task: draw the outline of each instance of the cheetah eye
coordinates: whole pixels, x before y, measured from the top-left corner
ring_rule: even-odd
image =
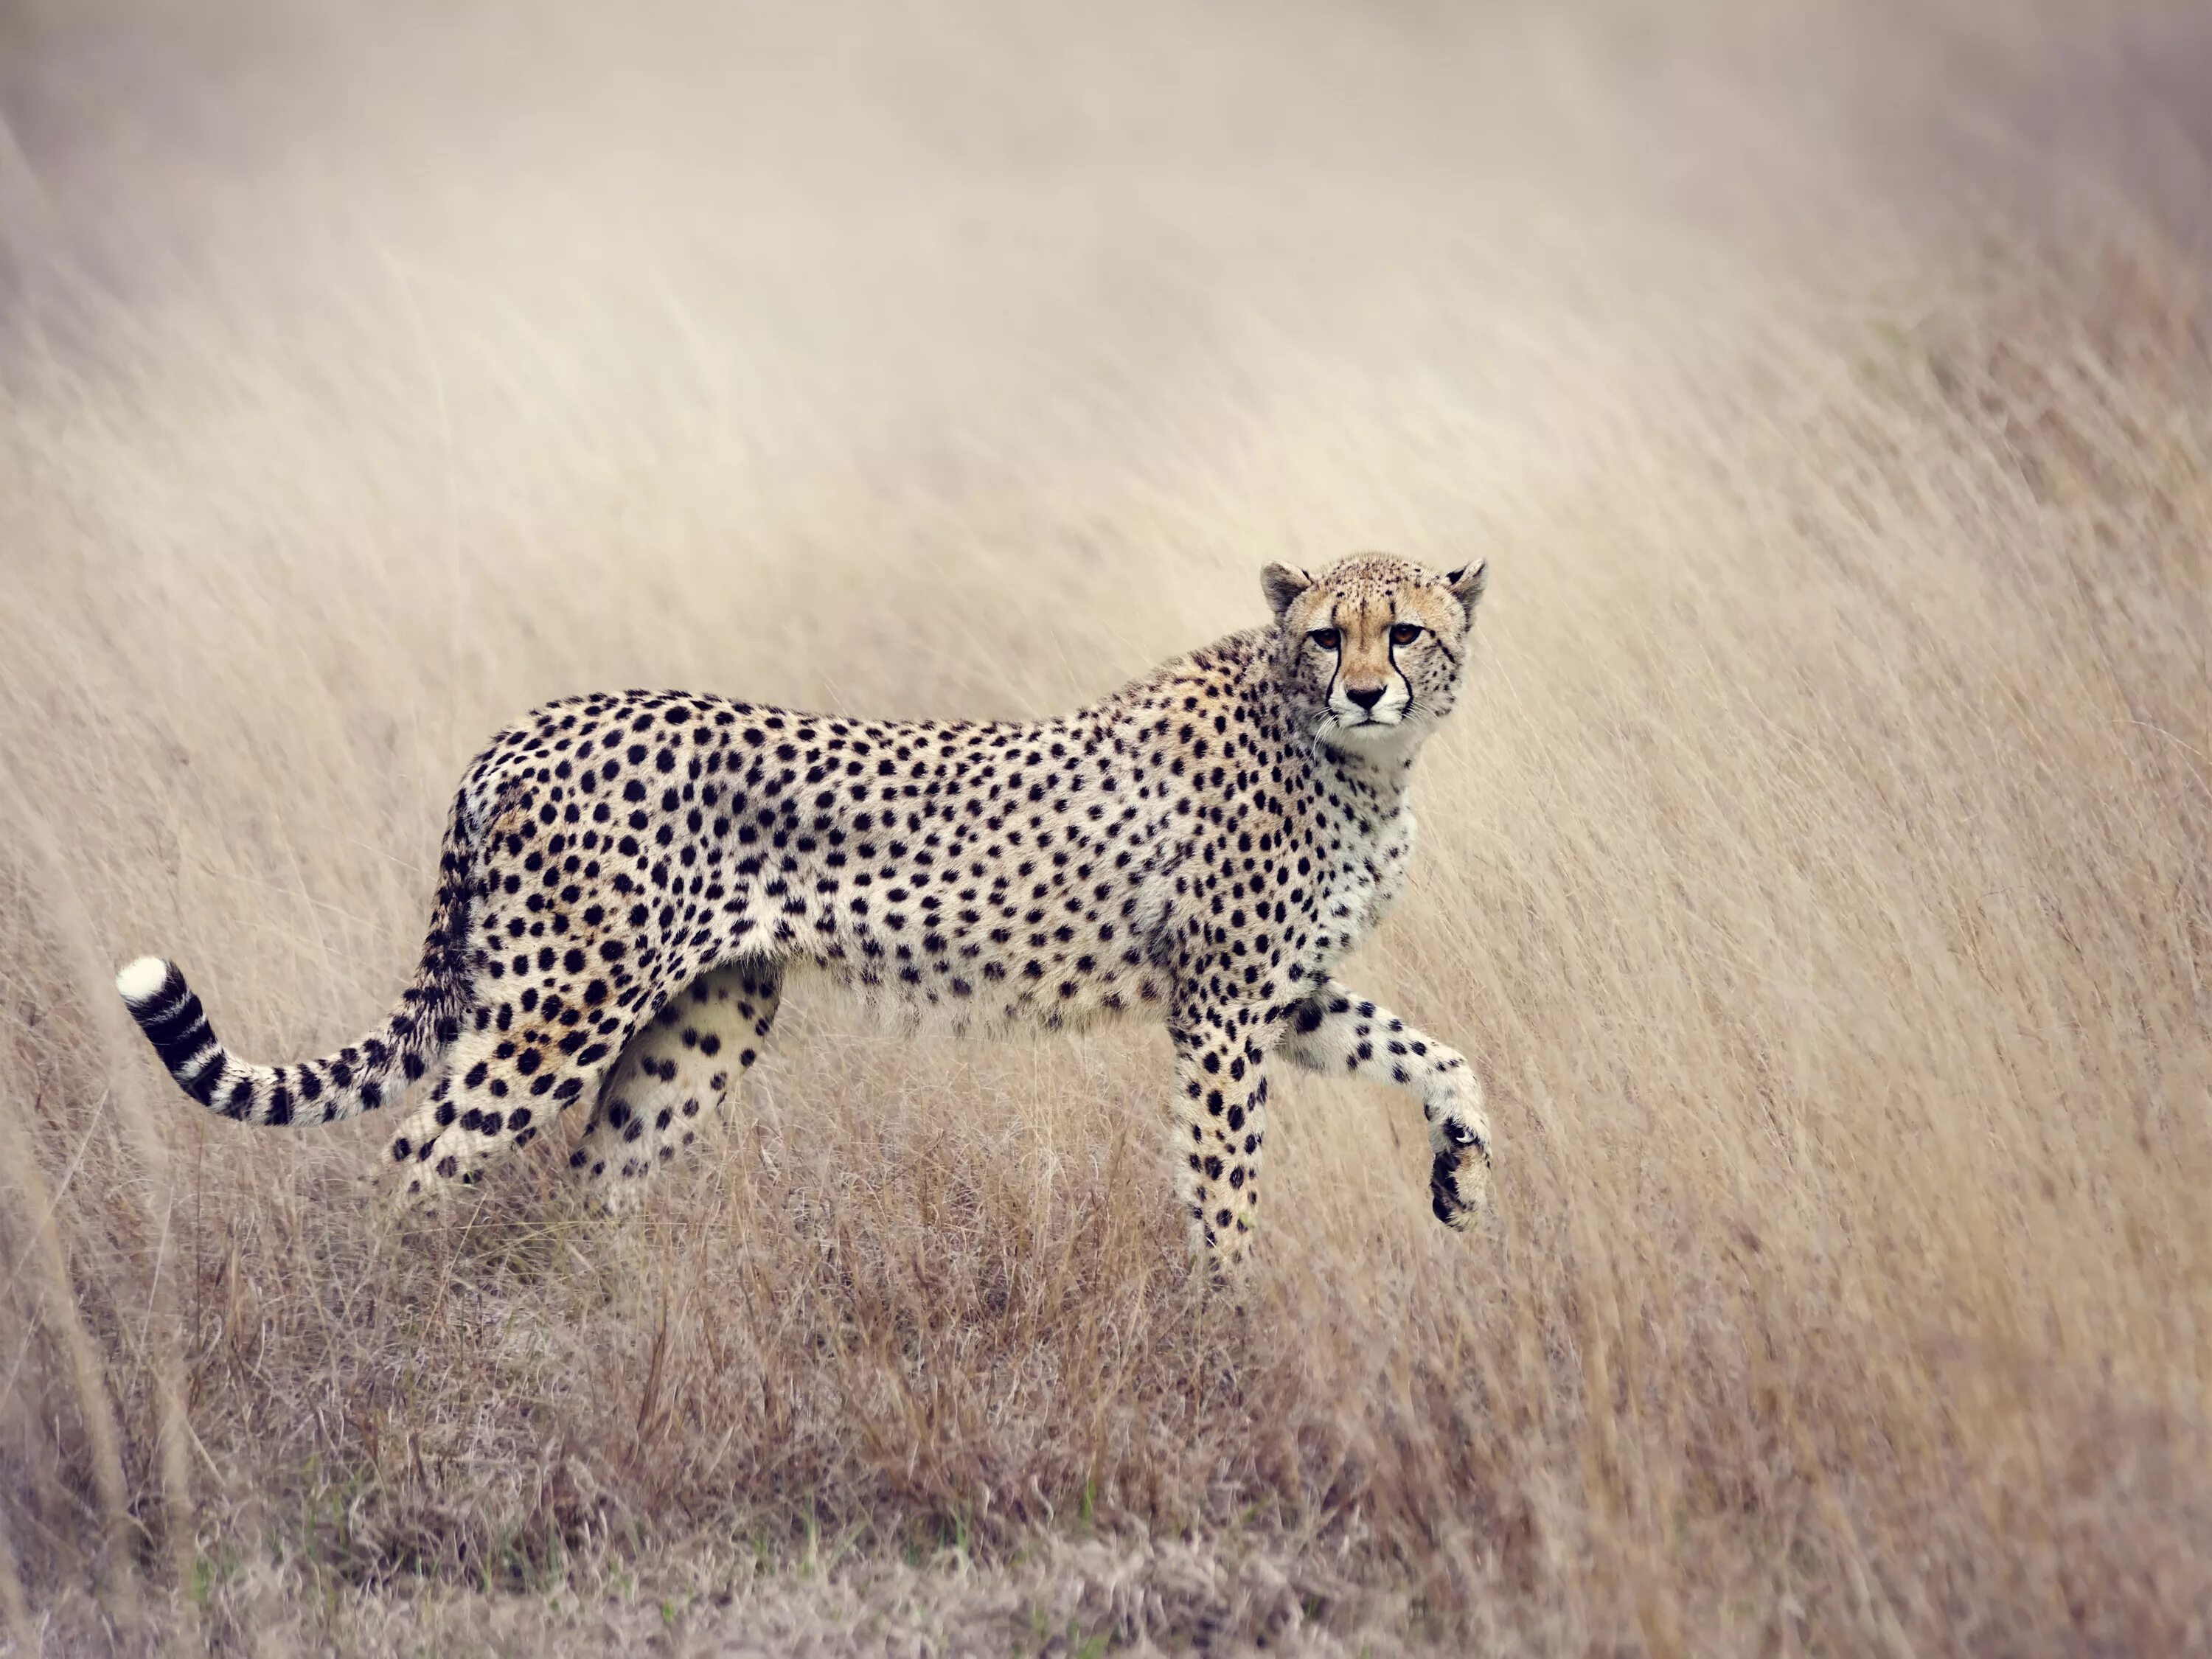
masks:
[[[1410,623],[1398,623],[1390,629],[1390,638],[1393,645],[1402,646],[1410,645],[1417,640],[1424,631],[1420,626]]]
[[[1311,631],[1309,636],[1312,642],[1321,649],[1331,651],[1337,649],[1340,643],[1341,636],[1340,630],[1334,628],[1326,628]]]

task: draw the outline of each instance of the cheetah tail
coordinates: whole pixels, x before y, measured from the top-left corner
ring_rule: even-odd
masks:
[[[199,1000],[175,965],[156,957],[142,957],[121,969],[115,984],[130,1011],[180,1088],[210,1109],[240,1121],[273,1126],[331,1121],[353,1116],[397,1099],[456,1039],[467,994],[465,945],[471,881],[463,802],[457,799],[441,853],[439,890],[420,967],[391,1016],[374,1032],[336,1054],[289,1066],[259,1066],[235,1059],[214,1034]]]

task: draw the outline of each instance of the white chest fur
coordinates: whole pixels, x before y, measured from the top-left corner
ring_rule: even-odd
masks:
[[[1364,835],[1347,836],[1328,883],[1322,915],[1341,950],[1349,951],[1382,921],[1404,890],[1414,846],[1415,823],[1411,811],[1401,809]]]

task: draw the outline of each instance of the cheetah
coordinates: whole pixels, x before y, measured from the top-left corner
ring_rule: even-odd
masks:
[[[430,1079],[387,1147],[401,1201],[419,1203],[476,1183],[496,1156],[529,1146],[579,1100],[592,1111],[567,1164],[611,1208],[677,1156],[764,1049],[791,975],[824,975],[908,1024],[969,1034],[1078,1030],[1127,1014],[1163,1021],[1173,1048],[1172,1168],[1194,1253],[1224,1272],[1247,1259],[1258,1202],[1272,1062],[1400,1085],[1419,1099],[1429,1128],[1432,1213],[1459,1229],[1486,1203],[1492,1150],[1480,1082],[1468,1059],[1332,975],[1400,896],[1415,839],[1408,790],[1417,755],[1460,696],[1485,566],[1437,573],[1385,555],[1356,555],[1316,575],[1274,563],[1261,574],[1272,621],[1189,653],[1085,709],[1039,724],[872,720],[763,708],[710,695],[633,690],[554,701],[499,734],[469,768],[450,812],[421,964],[383,1025],[337,1053],[289,1066],[252,1066],[228,1052],[177,968],[149,957],[122,969],[118,990],[183,1091],[228,1118],[266,1126],[328,1122],[391,1104]]]

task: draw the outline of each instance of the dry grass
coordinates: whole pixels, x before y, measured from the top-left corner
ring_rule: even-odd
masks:
[[[205,1641],[219,1649],[761,1651],[1166,1650],[2158,1653],[2212,1644],[2212,347],[2187,205],[2212,179],[2187,86],[2212,37],[2139,11],[1856,25],[1687,5],[1667,28],[1598,6],[1464,21],[1304,8],[1054,22],[1015,9],[616,21],[590,11],[279,15],[232,0],[158,18],[113,3],[0,18],[0,1652]],[[1279,1203],[1242,1327],[1187,1288],[1161,1154],[1164,1044],[1144,1031],[1027,1050],[896,1043],[802,991],[743,1111],[641,1218],[588,1222],[544,1159],[521,1161],[465,1225],[398,1237],[368,1194],[377,1127],[247,1133],[175,1097],[106,991],[111,963],[151,948],[184,961],[241,1052],[290,1059],[365,1028],[413,960],[447,791],[485,733],[538,698],[598,684],[679,684],[853,711],[1008,715],[1060,707],[1256,616],[1259,564],[1370,546],[1494,561],[1479,691],[1427,762],[1415,890],[1355,976],[1482,1057],[1501,1146],[1496,1221],[1465,1240],[1428,1219],[1418,1122],[1379,1093],[1292,1080],[1270,1137]]]

